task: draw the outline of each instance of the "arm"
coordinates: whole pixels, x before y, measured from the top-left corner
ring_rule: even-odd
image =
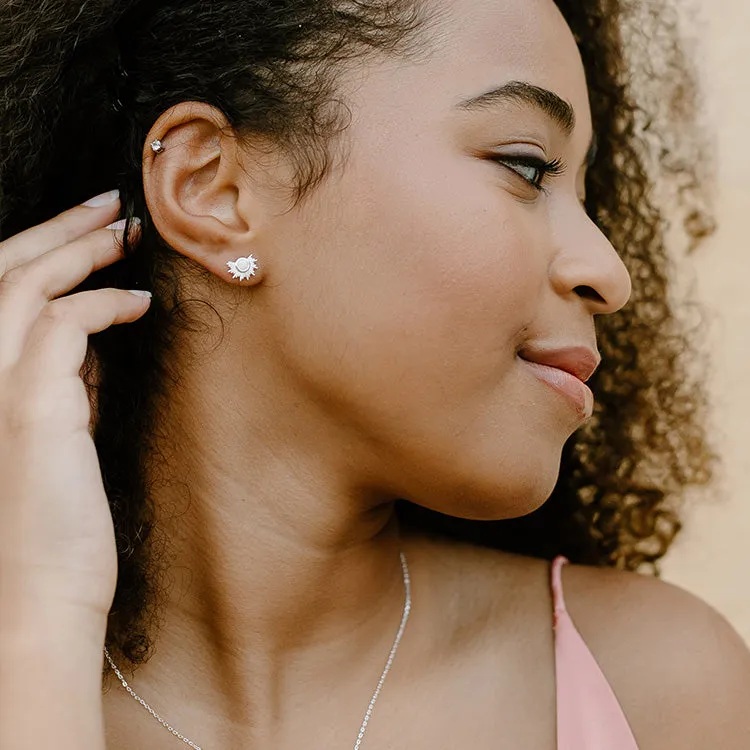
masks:
[[[93,271],[121,259],[123,228],[113,221],[120,211],[119,194],[114,190],[0,243],[0,750],[102,750],[105,746],[101,691],[102,655],[107,619],[117,583],[117,555],[113,522],[90,428],[92,414],[87,390],[80,376],[89,335],[142,317],[148,306],[144,297],[119,289],[99,289],[68,295]]]
[[[102,657],[106,620],[86,615],[76,610],[42,604],[11,594],[7,586],[0,590],[0,750],[39,750],[44,747],[59,750],[105,750],[101,683]]]

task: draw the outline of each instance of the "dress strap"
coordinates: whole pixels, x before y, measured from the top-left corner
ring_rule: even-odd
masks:
[[[569,562],[564,556],[557,556],[551,564],[551,583],[554,605],[555,672],[557,709],[557,749],[563,750],[638,750],[638,745],[617,697],[591,651],[581,636],[566,609],[562,584],[562,567]]]
[[[553,560],[551,567],[551,584],[554,608],[554,621],[556,626],[562,616],[567,614],[562,582],[562,566],[570,561],[565,557],[560,555]]]

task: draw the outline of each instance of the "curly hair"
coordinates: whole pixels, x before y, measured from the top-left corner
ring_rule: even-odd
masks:
[[[346,108],[336,98],[336,73],[345,64],[371,54],[410,56],[429,50],[427,29],[438,5],[418,0],[95,0],[84,3],[48,0],[44,3],[2,4],[0,19],[0,240],[42,221],[98,191],[120,187],[124,216],[142,216],[142,241],[119,263],[96,272],[73,292],[106,286],[154,290],[151,308],[141,320],[91,336],[84,370],[94,409],[93,433],[116,530],[119,573],[106,644],[135,665],[149,657],[151,624],[158,609],[160,562],[148,476],[159,461],[153,446],[160,427],[158,405],[176,379],[173,345],[177,331],[196,325],[179,285],[181,257],[163,242],[148,219],[141,176],[141,146],[154,120],[173,103],[201,100],[222,109],[237,135],[265,136],[292,157],[297,168],[292,198],[303,201],[328,174],[331,138],[346,129]],[[555,0],[576,36],[588,78],[598,151],[587,177],[587,211],[618,249],[634,281],[633,297],[624,310],[596,321],[603,363],[591,382],[598,404],[593,418],[565,445],[559,480],[547,504],[527,517],[497,522],[475,522],[448,517],[401,500],[396,507],[403,525],[546,559],[562,553],[574,562],[653,571],[680,529],[679,502],[688,487],[709,483],[715,461],[704,427],[705,396],[694,373],[695,343],[669,304],[670,262],[666,240],[669,224],[652,188],[668,181],[675,127],[688,134],[695,107],[691,73],[680,52],[674,21],[659,2],[660,39],[670,77],[636,76],[640,64],[625,53],[638,46],[623,38],[635,12],[648,6],[623,0]],[[700,161],[679,169],[682,181],[664,200],[676,201],[669,213],[683,218],[687,239],[698,239],[711,229],[697,177]],[[633,96],[646,86],[664,89],[645,110]]]

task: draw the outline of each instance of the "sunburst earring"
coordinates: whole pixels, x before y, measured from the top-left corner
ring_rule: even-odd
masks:
[[[247,257],[243,257],[236,260],[227,262],[228,269],[235,279],[246,280],[255,275],[258,268],[258,261],[252,254]]]

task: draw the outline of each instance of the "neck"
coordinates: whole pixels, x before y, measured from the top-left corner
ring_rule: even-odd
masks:
[[[280,707],[308,700],[322,678],[349,684],[354,664],[368,685],[379,674],[394,638],[404,607],[404,585],[399,555],[400,541],[392,503],[373,496],[362,483],[345,482],[345,466],[333,466],[333,457],[342,455],[340,436],[331,437],[329,448],[318,422],[308,441],[302,437],[296,445],[264,428],[262,437],[248,434],[247,415],[231,416],[231,410],[205,401],[182,409],[174,398],[162,433],[170,438],[157,447],[172,475],[156,486],[152,498],[157,511],[157,530],[167,542],[165,593],[155,655],[139,673],[139,685],[147,685],[151,694],[174,694],[174,684],[191,684],[190,700],[213,715],[251,716],[254,727],[279,719]],[[241,435],[245,431],[242,442],[227,441],[226,435]]]

